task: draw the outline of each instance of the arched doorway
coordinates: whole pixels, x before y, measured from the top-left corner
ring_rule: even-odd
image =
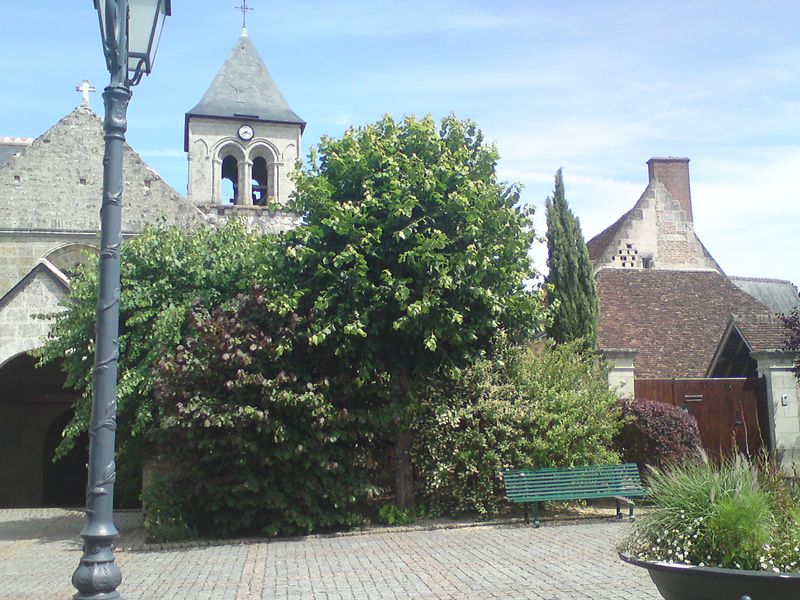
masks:
[[[60,478],[78,477],[76,485],[85,489],[85,470],[82,475],[77,473],[75,465],[79,458],[45,468],[45,464],[52,458],[52,451],[60,438],[59,424],[69,418],[76,394],[62,389],[65,379],[59,364],[52,364],[40,369],[36,369],[36,359],[29,354],[23,353],[11,359],[0,368],[0,468],[0,507],[35,507],[45,505],[45,477],[55,475]],[[75,448],[77,455],[83,454],[83,464],[87,453],[85,443],[82,448]],[[80,506],[83,502],[73,501],[69,504]]]
[[[53,462],[55,451],[61,442],[63,429],[69,423],[73,413],[72,409],[68,409],[53,421],[46,432],[44,443],[43,485],[43,506],[52,507],[78,507],[85,503],[86,493],[88,450],[88,437],[85,433],[80,436],[72,450],[58,461]]]

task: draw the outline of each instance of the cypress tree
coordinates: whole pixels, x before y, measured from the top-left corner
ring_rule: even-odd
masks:
[[[548,335],[559,343],[581,338],[585,340],[587,347],[593,348],[596,343],[596,332],[599,310],[594,271],[581,230],[579,221],[570,209],[565,197],[562,169],[555,174],[555,187],[553,196],[546,199],[548,264],[549,272],[545,282],[551,285],[550,298],[558,301],[552,325],[548,329]]]

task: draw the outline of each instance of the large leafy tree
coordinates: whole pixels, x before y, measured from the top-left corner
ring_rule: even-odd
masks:
[[[323,138],[317,150],[312,150],[311,165],[297,178],[296,208],[304,217],[306,224],[284,235],[276,279],[283,278],[282,288],[297,300],[296,312],[315,315],[308,329],[308,343],[324,348],[337,368],[367,390],[372,404],[389,408],[385,413],[397,433],[394,446],[396,503],[404,508],[413,502],[407,409],[413,400],[414,383],[443,369],[459,369],[489,347],[493,334],[501,327],[523,336],[541,330],[543,310],[539,297],[526,289],[526,281],[536,275],[527,253],[534,238],[529,211],[518,207],[518,186],[500,184],[495,170],[498,153],[472,122],[446,117],[439,127],[431,117],[395,120],[387,116],[373,125],[348,130],[341,139]]]
[[[566,342],[582,338],[590,348],[596,344],[596,332],[599,307],[594,273],[578,220],[569,207],[565,195],[562,173],[560,168],[555,176],[555,187],[553,195],[546,200],[548,264],[549,272],[545,282],[549,283],[551,304],[554,308],[553,320],[548,329],[548,335],[558,342]]]

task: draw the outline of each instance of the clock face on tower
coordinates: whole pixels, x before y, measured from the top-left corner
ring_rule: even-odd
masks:
[[[254,135],[254,130],[250,125],[244,124],[239,127],[238,132],[238,136],[244,141],[248,141],[252,139]]]

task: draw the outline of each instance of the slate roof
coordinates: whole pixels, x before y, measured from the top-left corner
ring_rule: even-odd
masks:
[[[767,307],[735,286],[722,274],[711,271],[687,271],[652,269],[627,269],[601,268],[597,273],[600,313],[598,331],[598,341],[601,348],[631,348],[639,350],[635,362],[636,378],[704,377],[725,331],[732,314],[750,315],[754,318],[769,318],[772,313]]]
[[[730,276],[731,281],[738,287],[769,307],[774,313],[786,313],[800,305],[800,298],[797,287],[789,281],[776,279],[748,277],[738,277]]]
[[[221,118],[246,118],[250,120],[297,124],[303,129],[306,124],[290,107],[246,33],[244,31],[198,104],[188,112],[186,116]]]

